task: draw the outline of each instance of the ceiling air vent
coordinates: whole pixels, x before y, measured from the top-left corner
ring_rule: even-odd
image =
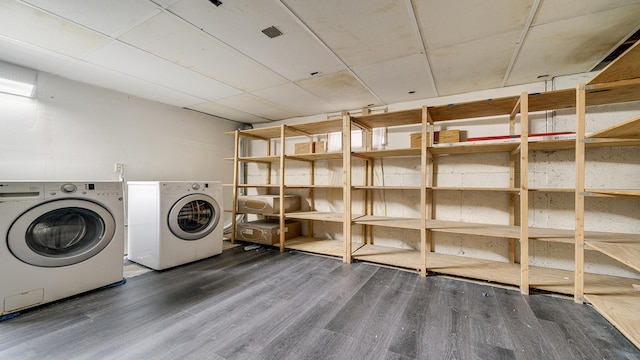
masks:
[[[272,26],[262,30],[262,34],[263,33],[270,38],[274,38],[279,36],[283,34],[283,33],[274,26]]]
[[[637,41],[640,40],[640,29],[634,33],[630,36],[622,43],[618,47],[614,49],[598,64],[590,71],[595,71],[600,70],[607,66],[610,63],[616,59]]]

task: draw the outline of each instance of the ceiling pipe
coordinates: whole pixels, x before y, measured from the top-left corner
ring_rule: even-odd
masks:
[[[529,13],[529,15],[524,26],[515,48],[510,62],[502,82],[502,87],[506,86],[506,84],[511,73],[514,65],[519,55],[522,46],[527,36],[534,18],[538,10],[542,0],[535,0]]]

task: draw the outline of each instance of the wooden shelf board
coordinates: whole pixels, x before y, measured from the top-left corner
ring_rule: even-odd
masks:
[[[431,187],[432,190],[441,191],[480,191],[503,192],[518,192],[521,190],[518,188],[501,188],[497,187],[493,188],[487,187],[488,188],[472,187],[441,187],[435,186],[437,187]]]
[[[419,186],[383,186],[376,185],[372,186],[352,186],[352,189],[357,190],[419,190],[422,188]]]
[[[574,87],[570,89],[565,89],[529,94],[528,104],[529,112],[536,112],[550,110],[555,110],[571,108],[576,108],[576,91]]]
[[[335,240],[318,239],[316,238],[300,236],[292,239],[286,240],[285,244],[285,248],[307,252],[338,257],[343,257],[344,249],[343,241]]]
[[[286,213],[285,216],[286,218],[306,220],[322,221],[335,222],[344,222],[344,213],[328,212],[322,212],[312,211],[310,212],[296,212]]]
[[[528,146],[530,151],[541,151],[564,150],[568,150],[575,149],[576,139],[559,139],[557,140],[549,140],[529,141]]]
[[[625,79],[638,78],[640,77],[640,67],[638,67],[638,63],[640,63],[640,41],[638,41],[628,49],[615,60],[608,65],[589,81],[588,84],[606,83]]]
[[[432,272],[494,282],[503,284],[520,285],[520,265],[516,264],[466,257],[430,252],[427,255],[427,270]]]
[[[428,110],[434,122],[453,120],[504,115],[509,115],[514,108],[520,97],[519,96],[501,97],[500,98],[480,100],[467,102],[435,106],[429,108]]]
[[[393,157],[416,157],[421,155],[421,148],[404,148],[402,149],[373,150],[371,151],[356,151],[352,152],[352,156],[374,159],[378,158]]]
[[[422,264],[420,251],[412,249],[407,249],[388,247],[366,244],[352,252],[353,258],[359,261],[362,261],[416,270],[421,268]]]
[[[606,197],[635,197],[640,196],[640,190],[636,189],[585,189],[585,195],[588,196],[599,197],[597,196]]]
[[[463,222],[440,220],[426,220],[427,229],[437,232],[453,233],[502,238],[520,238],[520,226],[490,224]],[[574,243],[575,235],[573,230],[552,229],[542,228],[529,228],[528,233],[530,239],[542,241],[569,243]]]
[[[586,138],[605,138],[628,139],[640,139],[640,116],[628,120],[599,131],[591,134]]]
[[[300,184],[289,184],[284,186],[286,187],[284,188],[297,189],[304,189],[308,188],[319,189],[341,189],[344,187],[341,185],[312,185],[306,184],[308,185]]]
[[[586,96],[586,106],[621,103],[624,102],[637,101],[640,97],[640,82],[638,78],[624,83],[611,86],[606,86],[606,84],[600,85],[596,84],[592,86],[587,85]]]
[[[487,260],[429,252],[427,256],[427,269],[432,272],[518,286],[520,285],[520,264]],[[529,282],[531,288],[556,293],[570,295],[574,295],[574,275],[573,271],[531,266],[529,266]],[[597,274],[585,273],[585,283],[588,289],[592,289],[600,291],[611,291],[609,285],[629,281],[629,279]],[[640,280],[635,282],[640,283]]]
[[[538,192],[559,193],[569,193],[573,194],[575,193],[575,189],[571,188],[529,188],[528,191],[531,192]]]
[[[327,120],[288,125],[288,128],[298,132],[297,135],[301,133],[299,132],[310,134],[323,134],[337,132],[342,132],[342,118],[338,118],[334,119]]]
[[[593,248],[630,267],[640,272],[640,235],[629,235],[637,239],[610,239],[599,240],[585,239],[585,243]]]
[[[430,153],[437,155],[460,154],[488,153],[495,152],[509,152],[514,150],[519,147],[520,143],[518,140],[513,142],[489,143],[476,142],[470,143],[459,142],[461,143],[438,144],[428,149]]]
[[[309,161],[333,160],[342,160],[343,156],[342,152],[332,152],[328,153],[319,153],[301,154],[285,155],[285,160]]]
[[[381,216],[365,215],[355,219],[353,224],[358,224],[398,228],[420,230],[420,219],[389,217]]]
[[[258,128],[243,130],[239,131],[239,135],[242,137],[257,138],[268,139],[279,138],[281,134],[280,132],[281,130],[280,126],[270,126],[268,127]],[[234,132],[229,132],[226,134],[234,134]]]
[[[353,121],[366,127],[371,128],[394,126],[401,126],[406,125],[421,124],[422,120],[422,109],[411,109],[407,110],[359,116],[352,117]]]
[[[238,184],[237,188],[279,188],[280,185],[276,184]]]
[[[614,326],[636,346],[640,348],[640,311],[640,291],[634,289],[633,285],[640,285],[640,280],[634,279],[617,278],[605,285],[607,291],[594,291],[586,284],[585,295],[586,300]]]
[[[271,155],[271,156],[239,157],[238,160],[242,162],[264,163],[272,163],[279,162],[280,160],[280,156],[275,155]]]

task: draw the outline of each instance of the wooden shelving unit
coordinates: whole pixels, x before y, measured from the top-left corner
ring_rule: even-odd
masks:
[[[236,131],[228,134],[235,136],[236,144],[235,154],[233,159],[234,165],[233,202],[237,205],[238,193],[238,189],[265,189],[272,194],[280,195],[280,213],[271,215],[279,217],[281,229],[279,247],[282,252],[287,248],[332,256],[344,257],[343,241],[321,239],[301,236],[285,241],[284,223],[286,219],[304,220],[308,222],[308,233],[313,234],[313,221],[344,223],[345,219],[344,213],[319,212],[314,210],[314,189],[342,189],[345,185],[316,184],[314,176],[314,165],[315,161],[342,160],[344,156],[342,152],[295,154],[287,153],[286,140],[293,137],[306,139],[311,142],[315,135],[343,131],[343,118],[318,122],[314,122],[292,125],[282,125],[278,126]],[[289,189],[308,189],[311,211],[284,213],[284,197]],[[265,184],[244,184],[240,182],[238,168],[240,163],[251,163],[264,164],[266,168]],[[310,179],[309,184],[288,184],[285,176],[287,163],[292,161],[309,163]],[[239,156],[239,138],[265,143],[266,154],[259,156]],[[235,241],[237,206],[235,205],[232,211],[233,219],[231,241]],[[278,180],[274,182],[271,176],[272,168],[277,166],[279,172]],[[279,142],[279,149],[273,145]]]
[[[366,143],[371,144],[371,135],[374,128],[382,128],[399,127],[411,125],[420,126],[423,146],[419,148],[406,148],[378,150],[367,148],[363,150],[350,152],[354,165],[363,167],[364,179],[361,180],[362,185],[352,186],[351,190],[364,192],[364,216],[352,216],[352,220],[349,226],[362,226],[362,242],[354,245],[351,252],[344,255],[351,259],[415,270],[426,276],[426,268],[419,249],[409,248],[397,248],[375,245],[376,231],[380,228],[391,228],[411,230],[415,230],[421,244],[425,242],[426,232],[422,218],[405,218],[390,216],[383,216],[374,214],[374,192],[417,191],[421,194],[421,201],[416,206],[416,212],[424,218],[426,213],[423,205],[427,190],[426,180],[424,175],[427,170],[426,163],[421,162],[420,169],[421,186],[388,186],[384,184],[376,184],[373,176],[377,160],[406,157],[421,159],[425,154],[424,150],[430,140],[427,136],[429,125],[427,121],[427,107],[423,108],[388,113],[370,114],[365,111],[361,116],[348,118],[350,125],[364,130],[369,138]],[[350,168],[347,175],[351,182],[352,173]]]
[[[575,196],[576,202],[575,265],[575,302],[589,302],[637,346],[640,347],[640,281],[631,279],[608,279],[595,285],[589,282],[584,272],[585,262],[585,248],[600,252],[640,273],[640,234],[599,233],[597,237],[591,236],[585,229],[585,198],[590,196],[607,197],[636,197],[640,206],[640,189],[585,189],[586,175],[585,166],[587,149],[591,147],[610,147],[639,146],[640,134],[640,117],[635,117],[587,135],[586,130],[587,106],[594,104],[626,102],[631,100],[640,101],[640,69],[637,65],[640,60],[640,42],[638,42],[586,84],[577,85],[576,178]]]
[[[344,113],[341,117],[319,122],[236,131],[236,154],[234,158],[234,204],[240,188],[259,188],[283,195],[289,189],[308,189],[312,211],[279,213],[282,230],[285,218],[307,221],[312,235],[312,224],[317,221],[341,224],[344,241],[299,237],[285,241],[281,230],[280,247],[342,258],[347,263],[356,260],[415,271],[424,276],[431,272],[519,287],[522,294],[528,294],[530,289],[572,295],[577,302],[589,302],[635,344],[640,347],[640,280],[597,274],[585,273],[585,251],[598,251],[640,273],[640,234],[584,231],[585,197],[640,198],[640,189],[585,188],[585,153],[591,148],[640,146],[640,116],[588,135],[584,132],[587,106],[640,101],[640,45],[636,44],[589,82],[570,89],[437,106],[393,112],[372,114],[365,110],[358,117]],[[454,186],[445,183],[437,184],[434,176],[440,157],[473,155],[485,153],[502,153],[508,155],[508,184],[482,187]],[[440,220],[437,216],[435,194],[448,192],[500,193],[509,198],[503,224]],[[533,151],[575,151],[576,183],[574,188],[529,187],[529,154]],[[513,139],[507,141],[433,144],[435,126],[462,119],[467,123],[489,116],[503,118]],[[572,195],[575,199],[575,228],[565,229],[529,227],[529,192],[561,196]],[[498,261],[435,252],[435,242],[439,233],[459,234],[471,242],[480,237],[508,240],[508,260]],[[358,129],[370,135],[374,128],[390,128],[402,126],[420,127],[422,139],[421,148],[375,150],[368,147],[355,151],[351,145],[351,130]],[[528,137],[530,113],[576,108],[576,139],[540,140]],[[529,245],[531,241],[573,245],[575,257],[574,270],[556,269],[529,265]],[[420,170],[420,185],[403,186],[374,183],[374,168],[382,159],[409,158]],[[285,142],[288,137],[312,136],[327,133],[342,133],[342,152],[297,155],[285,153]],[[382,216],[374,213],[374,202],[401,191],[416,192],[420,196],[412,217]],[[376,229],[398,228],[419,237],[419,247],[382,246],[376,242]],[[341,189],[344,212],[317,212],[314,207],[314,189]],[[314,163],[325,160],[342,161],[342,184],[315,184]],[[237,179],[238,163],[261,163],[268,168],[265,184],[240,184]],[[287,162],[308,162],[311,175],[309,184],[288,184],[285,177]],[[238,157],[239,137],[268,142],[264,156]],[[279,180],[273,183],[270,175],[272,166],[279,166]],[[362,167],[364,179],[353,179],[355,167]],[[360,242],[352,242],[353,230],[359,230]],[[280,144],[277,156],[271,145],[273,139]],[[355,194],[363,209],[354,209]],[[514,133],[519,122],[520,134]]]

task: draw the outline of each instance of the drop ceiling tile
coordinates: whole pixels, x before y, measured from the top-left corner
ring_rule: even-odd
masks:
[[[212,115],[226,119],[246,123],[260,123],[269,122],[268,119],[263,118],[222,105],[215,102],[207,102],[199,104],[196,105],[188,106],[188,108],[197,111]]]
[[[358,109],[369,106],[383,105],[375,96],[354,77],[347,71],[341,71],[336,73],[319,76],[306,79],[296,82],[302,88],[340,110],[349,110]]]
[[[379,63],[365,66],[353,69],[354,71],[367,85],[374,92],[387,104],[436,97],[435,87],[429,75],[424,55],[418,54],[402,58],[394,59]],[[409,91],[416,92],[410,95]]]
[[[200,98],[160,85],[128,75],[93,64],[79,60],[62,67],[57,71],[57,75],[73,80],[117,91],[146,99],[180,107],[184,107],[203,102]]]
[[[217,81],[135,48],[115,40],[87,56],[84,60],[116,71],[188,94],[206,100],[213,100],[242,93],[240,91]]]
[[[415,11],[427,50],[453,46],[455,44],[518,30],[522,31],[534,1],[530,0],[468,0],[456,1],[454,6],[451,2],[439,0],[426,0],[415,2]]]
[[[271,70],[244,56],[236,50],[228,46],[194,26],[185,22],[173,14],[165,12],[152,18],[143,24],[122,35],[118,39],[179,65],[215,79],[242,90],[248,91],[271,87],[284,83],[288,81]]]
[[[533,25],[538,25],[570,18],[583,16],[592,13],[610,10],[620,7],[639,3],[638,0],[585,0],[577,1],[555,0],[543,0],[533,21]]]
[[[444,48],[428,51],[428,55],[438,92],[441,96],[500,87],[520,35],[520,31],[513,32],[475,40]]]
[[[311,72],[330,73],[342,70],[346,67],[323,47],[292,18],[277,1],[265,1],[245,0],[225,1],[222,6],[217,7],[207,1],[197,0],[182,0],[168,10],[199,28],[288,79],[293,81],[309,77]],[[272,40],[260,31],[273,25],[284,34]]]
[[[412,27],[406,0],[373,0],[365,2],[336,0],[320,1],[296,0],[281,0],[350,67],[376,63],[394,58],[407,56],[419,52],[419,42]]]
[[[131,28],[143,22],[161,11],[157,6],[146,0],[118,0],[114,1],[92,0],[66,0],[62,1],[40,0],[22,0],[22,1],[59,16],[63,18],[109,36],[114,37]]]
[[[640,16],[640,4],[610,10],[532,27],[522,47],[508,80],[507,85],[536,81],[537,76],[544,75],[555,76],[589,71],[604,55],[622,39],[637,27]]]
[[[216,100],[216,103],[244,112],[270,120],[280,120],[290,118],[298,115],[298,114],[289,109],[270,102],[251,94],[246,93],[243,94],[223,99]]]
[[[33,45],[18,41],[2,36],[0,36],[0,60],[41,71],[47,72],[55,74],[58,69],[66,64],[74,61],[74,58],[41,48]]]
[[[164,8],[168,8],[179,1],[181,0],[152,0],[152,2]]]
[[[289,83],[284,85],[252,92],[253,95],[264,99],[285,109],[289,109],[292,113],[296,113],[296,116],[305,116],[338,111],[339,109],[334,107],[306,91],[294,83]]]
[[[82,56],[99,47],[109,41],[108,37],[32,7],[16,1],[1,1],[0,6],[0,36],[4,36],[51,51],[77,58]]]

